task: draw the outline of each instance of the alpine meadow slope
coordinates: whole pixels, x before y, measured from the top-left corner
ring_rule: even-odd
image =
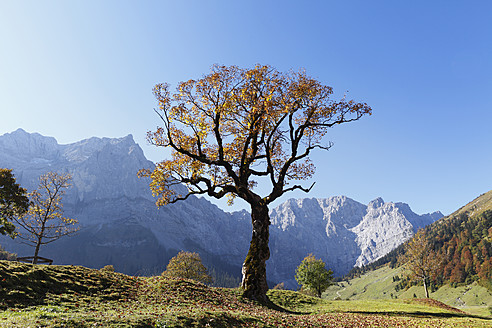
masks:
[[[38,176],[49,171],[73,174],[73,185],[64,198],[65,215],[79,220],[81,230],[77,235],[60,240],[41,249],[40,255],[54,259],[56,264],[73,264],[96,268],[111,264],[120,272],[135,275],[161,274],[170,259],[181,250],[198,252],[206,266],[239,278],[242,264],[248,249],[251,236],[250,214],[246,211],[227,213],[205,199],[192,196],[187,200],[158,208],[148,186],[150,180],[137,178],[138,169],[151,168],[155,165],[145,158],[142,150],[134,141],[131,135],[121,138],[92,138],[61,146],[54,138],[18,130],[0,136],[0,167],[12,168],[18,182],[29,191],[36,187]],[[355,265],[367,264],[381,257],[411,237],[416,230],[442,217],[440,212],[418,216],[404,203],[386,203],[379,197],[366,206],[343,195],[324,199],[290,199],[271,211],[271,257],[267,264],[268,278],[271,284],[283,282],[290,288],[296,288],[294,280],[295,268],[309,252],[324,260],[337,276],[345,274]],[[6,250],[24,256],[30,255],[33,250],[3,236],[0,243]]]
[[[492,191],[483,194],[451,214],[438,220],[424,229],[423,233],[433,250],[442,261],[441,270],[436,279],[432,280],[430,297],[472,313],[483,315],[490,315],[492,307]],[[330,287],[325,296],[329,298],[339,298],[347,300],[362,299],[378,299],[401,298],[424,297],[424,291],[421,281],[413,281],[407,278],[406,265],[396,260],[405,250],[405,244],[382,257],[379,261],[357,270],[353,270],[350,275],[353,279],[347,279],[335,286]]]

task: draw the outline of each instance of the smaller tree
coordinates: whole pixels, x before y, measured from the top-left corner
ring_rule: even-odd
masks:
[[[75,219],[71,219],[63,216],[63,210],[62,197],[70,186],[71,174],[61,174],[54,172],[48,172],[39,178],[39,187],[29,194],[31,203],[27,213],[23,216],[16,219],[16,222],[27,231],[27,234],[19,233],[19,237],[24,240],[26,244],[35,247],[33,263],[37,263],[40,246],[57,240],[62,237],[74,233],[79,230],[75,225],[79,222]]]
[[[12,222],[18,217],[23,215],[28,210],[29,204],[29,200],[26,194],[26,190],[16,183],[16,181],[11,169],[0,168],[0,234],[4,235],[8,235],[13,238],[15,237],[15,227]]]
[[[332,283],[333,277],[333,271],[325,269],[325,263],[320,259],[316,259],[313,254],[309,254],[308,256],[304,258],[300,265],[296,268],[296,274],[295,278],[298,284],[307,289],[314,291],[320,299],[322,294]]]
[[[162,274],[163,277],[172,278],[183,278],[190,279],[201,282],[207,284],[212,283],[212,278],[208,273],[207,269],[203,264],[199,255],[199,254],[190,252],[180,251],[177,255],[170,260],[165,270]]]
[[[436,279],[438,274],[442,271],[442,258],[433,250],[432,246],[426,237],[423,230],[419,230],[415,235],[405,246],[405,252],[399,257],[399,261],[405,264],[407,269],[410,273],[406,275],[412,280],[418,280],[423,282],[426,298],[429,298],[428,284],[432,281]]]

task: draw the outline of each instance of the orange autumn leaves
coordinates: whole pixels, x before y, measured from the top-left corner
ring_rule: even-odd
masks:
[[[151,189],[158,198],[158,206],[186,198],[191,194],[205,194],[218,198],[225,196],[240,197],[249,202],[253,200],[252,189],[260,178],[268,179],[272,187],[271,192],[262,198],[267,205],[287,191],[297,189],[308,191],[301,185],[289,185],[290,181],[309,179],[314,174],[315,168],[309,157],[310,152],[316,148],[327,149],[331,147],[331,143],[322,144],[322,140],[329,128],[339,124],[354,121],[372,112],[368,104],[345,100],[331,101],[332,88],[310,77],[303,71],[282,73],[269,66],[258,65],[250,69],[243,69],[236,66],[217,66],[212,67],[211,72],[200,79],[181,82],[173,94],[166,83],[155,85],[154,94],[159,103],[157,111],[164,125],[148,133],[148,141],[154,145],[171,148],[171,157],[159,163],[153,171],[143,169],[139,175],[151,177]],[[178,194],[173,186],[183,183],[189,188],[186,194]]]

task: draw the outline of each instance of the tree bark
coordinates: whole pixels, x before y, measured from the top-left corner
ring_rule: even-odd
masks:
[[[33,264],[37,264],[38,260],[38,256],[40,248],[42,241],[43,236],[44,238],[45,225],[47,220],[47,216],[45,216],[43,222],[42,221],[42,226],[40,232],[38,236],[37,244],[36,244],[34,256],[33,260]]]
[[[37,245],[36,245],[32,264],[37,264],[38,260],[38,255],[40,247],[40,242],[38,241]]]
[[[270,303],[267,295],[268,287],[266,277],[266,260],[270,258],[269,241],[269,228],[270,222],[268,212],[268,206],[260,204],[251,204],[251,214],[253,230],[252,237],[249,250],[242,268],[243,277],[242,282],[243,296],[262,303]]]
[[[424,277],[423,282],[425,292],[426,298],[429,298],[429,294],[427,285],[426,280],[427,280],[426,277]]]

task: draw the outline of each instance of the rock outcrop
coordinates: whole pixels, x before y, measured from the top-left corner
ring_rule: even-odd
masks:
[[[399,203],[385,203],[380,197],[372,201],[366,206],[345,196],[338,196],[325,199],[291,199],[271,211],[271,242],[272,256],[267,268],[272,281],[282,281],[289,287],[295,286],[295,269],[305,256],[311,253],[325,262],[328,268],[332,269],[336,275],[343,275],[355,266],[362,266],[380,258],[410,238],[416,230],[444,216],[439,212],[423,215],[418,215],[412,212],[407,204]]]

